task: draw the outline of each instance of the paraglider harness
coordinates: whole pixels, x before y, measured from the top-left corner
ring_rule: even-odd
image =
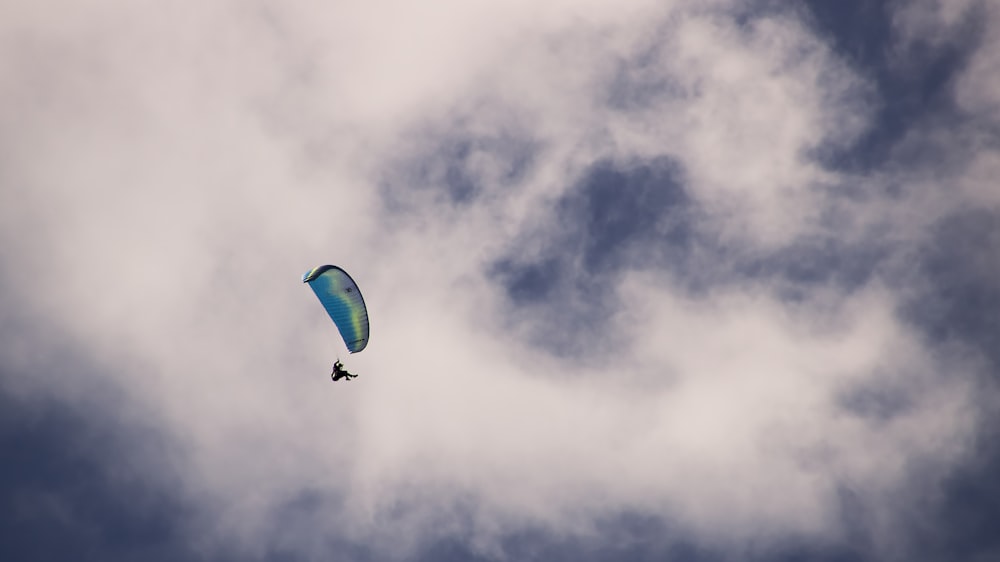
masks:
[[[349,373],[348,371],[343,368],[343,364],[340,362],[339,357],[333,366],[333,370],[331,374],[331,378],[334,382],[338,381],[343,378],[349,381],[357,376],[357,375]]]

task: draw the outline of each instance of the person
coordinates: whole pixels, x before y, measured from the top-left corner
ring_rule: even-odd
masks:
[[[358,376],[350,373],[343,368],[343,364],[338,359],[333,366],[333,370],[331,374],[331,378],[334,382],[338,381],[342,378],[345,378],[346,380],[350,380]]]

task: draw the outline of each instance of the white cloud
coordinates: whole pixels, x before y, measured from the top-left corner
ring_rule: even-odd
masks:
[[[251,8],[241,3],[177,7],[95,2],[79,8],[8,7],[0,25],[1,124],[6,155],[0,197],[3,237],[22,241],[2,258],[27,306],[86,344],[105,363],[125,366],[108,374],[184,445],[188,491],[219,513],[218,532],[258,545],[270,540],[271,510],[302,489],[316,489],[345,500],[316,521],[352,538],[380,538],[387,551],[403,557],[426,537],[463,527],[450,510],[463,501],[475,504],[472,528],[478,549],[495,549],[496,535],[527,523],[564,532],[587,532],[591,517],[619,511],[649,511],[714,540],[739,540],[793,533],[837,535],[835,487],[844,482],[875,494],[891,494],[912,462],[948,463],[962,451],[941,444],[966,434],[965,386],[942,387],[934,375],[945,367],[895,315],[896,295],[877,285],[847,296],[831,289],[790,305],[759,284],[738,284],[696,300],[653,276],[629,275],[620,290],[626,306],[618,328],[633,336],[635,345],[592,371],[548,355],[501,328],[504,303],[483,268],[599,157],[622,161],[666,154],[682,164],[689,192],[723,234],[765,251],[812,230],[824,200],[813,187],[835,179],[805,155],[822,142],[848,143],[865,126],[864,84],[799,24],[782,16],[737,27],[717,5],[581,2],[380,3],[359,5],[292,3]],[[538,161],[522,182],[504,187],[488,158],[474,167],[488,197],[459,208],[415,196],[404,214],[383,208],[379,182],[412,144],[435,142],[413,131],[448,130],[453,117],[473,132],[512,127],[539,144]],[[348,360],[361,379],[330,387],[325,372],[337,349],[332,328],[297,276],[328,260],[354,273],[369,302],[373,331],[370,349]],[[915,386],[908,411],[881,423],[845,413],[837,401],[850,387],[884,377]],[[635,79],[653,81],[651,98],[624,109],[608,102],[622,67]],[[421,508],[394,519],[386,513],[416,497]]]

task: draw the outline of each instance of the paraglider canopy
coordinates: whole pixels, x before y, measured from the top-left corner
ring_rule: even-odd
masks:
[[[366,347],[369,337],[369,321],[366,306],[356,283],[343,269],[332,265],[323,265],[312,269],[303,275],[303,282],[310,286],[338,329],[349,352],[354,353],[361,351]]]

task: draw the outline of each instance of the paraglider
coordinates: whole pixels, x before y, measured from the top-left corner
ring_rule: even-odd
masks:
[[[304,274],[302,280],[309,285],[336,326],[349,352],[353,354],[362,351],[367,345],[369,337],[369,322],[367,310],[359,288],[352,278],[341,268],[331,265],[324,265],[312,269]],[[331,379],[337,381],[343,378],[350,380],[358,375],[347,372],[338,358],[334,365]]]
[[[342,364],[338,358],[333,366],[333,370],[331,374],[331,379],[335,382],[343,378],[349,381],[357,376],[357,375],[351,373],[344,369]]]

